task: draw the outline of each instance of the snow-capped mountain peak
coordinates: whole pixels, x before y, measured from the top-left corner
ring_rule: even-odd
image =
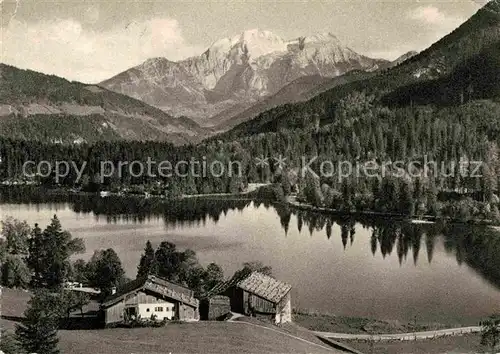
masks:
[[[336,36],[331,33],[324,33],[301,37],[288,41],[270,31],[251,29],[231,37],[220,39],[212,43],[203,54],[177,62],[157,58],[122,73],[102,83],[103,87],[141,99],[175,116],[185,115],[201,121],[237,106],[246,106],[276,92],[293,81],[305,76],[335,77],[354,69],[361,70],[373,70],[385,64],[385,61],[368,58],[355,52],[342,44]]]
[[[262,56],[273,52],[286,51],[287,49],[287,44],[282,38],[269,31],[264,31],[257,29],[253,29],[245,31],[238,35],[228,38],[224,38],[216,41],[206,50],[207,55],[228,57],[235,54],[245,54],[249,60],[256,59]]]
[[[240,39],[241,43],[245,46],[247,54],[250,58],[255,59],[261,56],[274,52],[283,52],[287,50],[287,45],[285,41],[280,37],[276,35],[269,31],[263,31],[256,29],[248,30],[242,33]]]
[[[333,34],[329,32],[326,33],[316,34],[309,36],[305,37],[304,42],[307,43],[323,43],[332,42],[339,45],[341,44],[340,40]]]

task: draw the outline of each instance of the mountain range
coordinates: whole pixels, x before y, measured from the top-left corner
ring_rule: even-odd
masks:
[[[97,85],[88,85],[6,65],[0,63],[0,135],[51,142],[74,143],[116,139],[168,141],[177,144],[195,143],[216,133],[226,132],[218,137],[232,139],[251,134],[273,132],[281,129],[303,128],[318,118],[325,125],[335,120],[334,107],[342,99],[358,91],[374,95],[385,106],[437,105],[459,105],[470,100],[489,99],[500,96],[500,4],[493,0],[454,31],[420,53],[410,52],[392,62],[363,56],[346,47],[333,35],[328,33],[286,41],[268,31],[253,30],[215,42],[201,55],[177,62],[162,58],[153,58]]]
[[[232,139],[246,135],[277,131],[283,128],[304,128],[313,121],[319,119],[323,125],[332,123],[335,119],[334,108],[339,101],[353,94],[362,92],[373,95],[383,104],[388,106],[397,105],[410,107],[415,104],[424,105],[459,105],[471,100],[490,99],[500,95],[500,16],[500,1],[491,1],[455,30],[425,50],[394,66],[390,68],[373,72],[352,73],[336,78],[343,80],[338,84],[330,82],[330,87],[318,93],[305,102],[299,102],[280,106],[267,110],[240,124],[221,137]]]
[[[70,82],[62,78],[51,75],[47,75],[29,70],[23,70],[0,63],[0,135],[20,139],[59,143],[79,143],[118,139],[137,140],[156,140],[167,141],[177,144],[183,144],[194,141],[206,130],[201,128],[194,122],[185,117],[175,118],[160,110],[136,99],[110,91],[95,85],[88,85],[77,82]]]
[[[256,103],[277,93],[288,85],[293,85],[287,91],[292,92],[295,84],[302,87],[298,91],[304,91],[304,81],[308,82],[308,88],[324,82],[323,78],[334,78],[353,70],[374,71],[392,65],[389,61],[381,59],[373,59],[357,53],[343,44],[331,33],[319,34],[287,41],[270,32],[255,29],[244,32],[236,36],[219,40],[214,43],[201,55],[177,62],[172,62],[165,58],[154,58],[98,84],[107,89],[139,99],[174,116],[188,116],[203,126],[232,125],[231,118],[240,114]],[[295,96],[286,101],[295,100]],[[301,81],[305,76],[310,78]]]

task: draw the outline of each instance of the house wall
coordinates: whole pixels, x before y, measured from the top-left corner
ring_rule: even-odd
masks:
[[[276,323],[283,323],[292,322],[291,292],[288,293],[280,302],[276,304],[253,294],[234,287],[227,290],[225,294],[230,297],[230,306],[232,311],[249,315],[253,313],[260,314],[269,314],[274,316]]]
[[[281,306],[265,299],[248,292],[236,287],[232,287],[226,290],[225,295],[230,298],[231,311],[246,314],[250,314],[253,312],[261,314],[276,314],[278,306],[280,306],[280,311],[287,307],[287,303],[290,299],[290,294],[287,294],[281,301]],[[285,318],[291,320],[291,302],[290,305],[290,309],[285,311]]]
[[[218,320],[231,312],[230,297],[217,295],[210,298],[205,299],[200,302],[200,319],[205,320]]]
[[[123,300],[109,307],[104,310],[104,320],[106,325],[109,324],[118,323],[123,321],[124,319],[124,315],[125,303]]]
[[[119,323],[124,321],[124,314],[125,308],[132,307],[137,308],[139,316],[144,319],[150,318],[152,313],[157,313],[157,319],[160,320],[166,317],[170,319],[191,320],[199,320],[199,313],[197,308],[178,302],[172,299],[167,300],[142,291],[130,294],[124,298],[124,299],[104,310],[105,314],[105,324]],[[158,307],[163,307],[163,311],[154,311]],[[164,311],[167,306],[170,311]],[[150,311],[146,311],[149,307]]]
[[[278,323],[283,323],[292,322],[292,316],[291,295],[289,291],[288,294],[277,304],[276,311],[275,322]]]
[[[178,306],[178,318],[183,321],[198,321],[199,319],[199,312],[198,308],[194,308],[188,305],[183,304],[179,303]]]
[[[147,319],[151,318],[151,316],[155,315],[157,320],[162,321],[160,320],[166,319],[170,320],[174,318],[175,314],[175,304],[171,302],[168,302],[164,302],[146,303],[140,303],[136,306],[138,306],[138,315],[143,319]]]
[[[244,310],[245,314],[249,314],[253,312],[264,314],[272,314],[276,313],[276,309],[275,304],[269,301],[248,292],[244,291],[243,294],[243,302]]]

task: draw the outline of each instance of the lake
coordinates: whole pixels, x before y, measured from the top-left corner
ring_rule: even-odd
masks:
[[[421,225],[385,220],[350,220],[247,200],[225,200],[193,199],[166,203],[161,201],[114,197],[102,198],[95,196],[35,196],[13,195],[3,192],[0,197],[0,217],[12,216],[45,227],[56,213],[64,229],[85,240],[86,252],[80,258],[89,259],[95,250],[112,247],[117,252],[129,277],[133,277],[146,241],[150,240],[154,246],[165,240],[175,243],[180,249],[189,248],[195,250],[202,264],[215,262],[222,266],[228,277],[246,261],[259,261],[272,267],[274,276],[291,284],[293,306],[347,316],[359,316],[390,320],[446,321],[452,323],[476,323],[481,318],[500,311],[500,233],[486,227]]]

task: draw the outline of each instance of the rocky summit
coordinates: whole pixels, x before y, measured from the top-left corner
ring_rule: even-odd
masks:
[[[386,60],[374,59],[361,55],[344,45],[331,33],[319,34],[307,37],[301,37],[288,41],[270,32],[256,29],[247,31],[233,37],[217,40],[201,55],[177,62],[171,61],[165,58],[152,58],[101,83],[102,87],[137,98],[174,116],[187,116],[206,126],[217,124],[210,119],[217,115],[231,115],[231,112],[238,112],[249,107],[262,98],[272,95],[299,78],[308,76],[327,77],[336,77],[352,70],[372,71],[389,64]]]

